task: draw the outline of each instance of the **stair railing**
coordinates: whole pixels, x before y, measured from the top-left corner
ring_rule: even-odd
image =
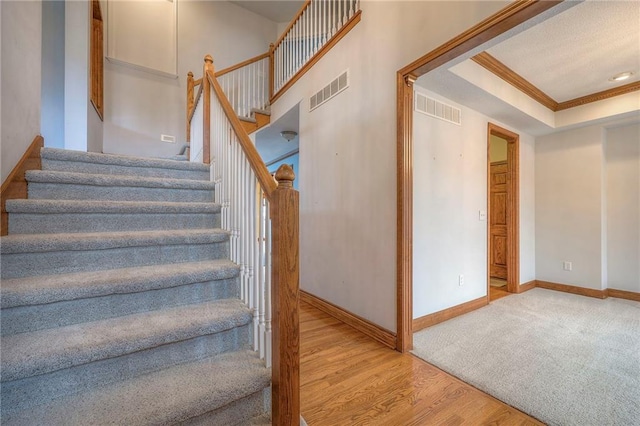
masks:
[[[250,117],[254,109],[262,111],[268,110],[269,104],[270,70],[269,53],[268,52],[222,70],[215,73],[217,79],[237,115],[241,117]]]
[[[360,19],[360,0],[307,0],[285,31],[270,50],[270,54],[273,67],[273,76],[272,99],[276,98],[303,74],[321,55],[316,56],[325,46],[329,46],[336,42]]]
[[[211,164],[211,177],[215,185],[215,202],[221,204],[221,227],[230,233],[230,257],[240,268],[240,296],[253,312],[253,347],[272,370],[272,423],[279,425],[298,425],[300,420],[299,395],[299,253],[298,229],[299,217],[299,194],[293,187],[294,173],[290,166],[283,164],[272,177],[240,121],[214,73],[212,56],[206,55],[203,76],[190,116],[191,124],[190,133],[193,156],[190,161],[200,161]]]

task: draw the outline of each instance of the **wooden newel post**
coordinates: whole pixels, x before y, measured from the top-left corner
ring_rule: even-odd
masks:
[[[215,78],[214,74],[213,59],[209,54],[204,57],[204,61],[202,82],[203,110],[203,163],[210,164],[210,131],[211,123],[210,125],[211,117],[211,85],[208,77]]]
[[[270,100],[272,96],[273,98],[274,88],[274,78],[275,80],[274,71],[274,45],[272,42],[269,47],[269,98]]]
[[[191,127],[190,118],[192,110],[194,107],[194,80],[193,73],[189,70],[187,77],[187,105],[186,128],[186,141],[188,145],[190,142],[190,135]]]
[[[277,189],[273,192],[270,207],[272,226],[272,327],[272,425],[287,426],[299,425],[300,419],[299,340],[299,192],[292,188],[295,175],[290,165],[281,165],[275,176],[278,183]]]

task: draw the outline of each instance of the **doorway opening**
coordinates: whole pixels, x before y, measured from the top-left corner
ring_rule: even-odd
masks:
[[[491,301],[519,291],[519,135],[489,122],[487,137],[487,168],[488,172],[487,189],[487,215],[488,219],[487,232],[487,299]]]

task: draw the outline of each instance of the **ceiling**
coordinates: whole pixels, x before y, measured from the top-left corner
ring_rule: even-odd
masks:
[[[416,84],[456,102],[477,110],[496,119],[534,135],[546,134],[558,130],[551,124],[555,109],[539,112],[548,119],[533,118],[531,113],[504,101],[505,97],[487,90],[487,81],[497,76],[487,75],[488,71],[472,61],[472,57],[480,53],[487,53],[504,65],[520,79],[555,102],[561,103],[640,81],[640,1],[593,1],[589,0],[584,2],[566,1],[503,35],[419,78]],[[631,78],[621,82],[609,81],[613,75],[627,71],[634,72]],[[632,96],[637,96],[640,108],[640,91],[635,91]]]
[[[278,23],[282,23],[289,22],[297,13],[304,3],[304,1],[296,0],[281,0],[277,1],[271,0],[231,0],[232,3],[251,11],[272,21]]]
[[[632,78],[625,80],[624,84],[640,80],[640,1],[587,1],[563,12],[488,49],[487,52],[559,103],[612,88],[615,84],[608,80],[611,76],[622,72],[634,71]],[[558,75],[566,77],[558,79]]]

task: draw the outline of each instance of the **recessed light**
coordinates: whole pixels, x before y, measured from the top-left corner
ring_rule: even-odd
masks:
[[[611,81],[618,82],[626,80],[629,78],[633,75],[633,72],[622,72],[624,73],[620,73],[613,76],[609,79]]]

